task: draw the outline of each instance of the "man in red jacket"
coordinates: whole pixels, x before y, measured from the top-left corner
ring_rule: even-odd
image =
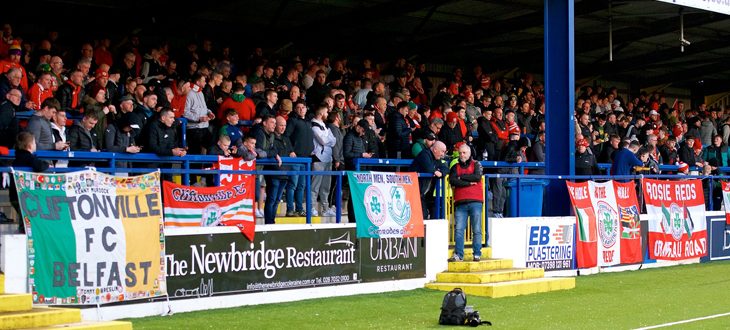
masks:
[[[471,156],[471,149],[467,144],[463,144],[458,148],[459,156],[459,161],[450,170],[449,182],[453,189],[453,193],[455,208],[455,248],[453,256],[449,260],[449,262],[463,261],[464,257],[464,239],[467,221],[469,219],[473,236],[472,242],[473,252],[473,261],[480,261],[481,256],[482,238],[481,224],[482,216],[482,209],[484,201],[484,186],[482,182],[482,168],[479,162],[474,160]]]

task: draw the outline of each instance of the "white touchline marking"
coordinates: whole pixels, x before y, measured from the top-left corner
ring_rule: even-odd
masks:
[[[726,316],[730,316],[730,312],[726,313],[718,314],[708,316],[691,319],[686,320],[667,323],[653,326],[638,328],[635,330],[645,330],[671,326],[681,324],[710,319]]]

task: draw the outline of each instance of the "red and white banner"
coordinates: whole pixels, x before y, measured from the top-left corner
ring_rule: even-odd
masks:
[[[251,171],[255,170],[255,160],[245,161],[239,157],[234,158],[232,157],[227,157],[219,156],[218,164],[215,164],[214,167],[221,170],[232,170]],[[220,174],[220,185],[223,186],[229,184],[239,183],[249,177],[254,177],[253,175],[241,174]]]
[[[211,226],[223,225],[236,227],[252,242],[254,238],[255,228],[254,206],[255,190],[255,177],[251,175],[242,175],[242,180],[234,184],[228,184],[218,187],[199,187],[178,185],[167,181],[163,182],[164,200],[164,214],[165,226],[172,227]]]
[[[598,259],[598,266],[612,266],[620,263],[620,232],[619,217],[613,183],[611,181],[600,183],[592,181],[588,181],[589,195],[593,209],[595,213],[596,227],[598,235],[597,253]]]
[[[705,204],[701,180],[664,181],[662,180],[642,179],[642,185],[647,211],[649,215],[649,249],[651,258],[661,260],[681,260],[701,257],[707,255],[707,232],[705,214]]]
[[[722,185],[723,202],[725,211],[726,224],[730,226],[730,183],[729,183],[725,181],[721,181]]]
[[[635,190],[632,183],[622,183],[611,181],[600,183],[588,181],[578,183],[566,182],[576,214],[577,240],[576,238],[578,268],[589,268],[597,266],[609,266],[642,262],[640,226],[638,207]]]
[[[597,241],[596,218],[589,194],[588,182],[576,183],[566,181],[567,186],[576,215],[576,258],[578,268],[590,268],[597,266]]]
[[[620,264],[626,264],[639,263],[643,261],[642,250],[639,207],[634,181],[624,182],[613,181],[619,215],[621,234],[620,245],[621,253]]]

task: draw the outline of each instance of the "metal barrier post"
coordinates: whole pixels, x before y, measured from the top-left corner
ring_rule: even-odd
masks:
[[[190,177],[189,173],[190,167],[190,162],[189,160],[185,160],[183,163],[183,166],[186,171],[185,172],[182,177],[182,181],[183,185],[189,186],[190,184]]]
[[[306,210],[306,222],[307,224],[311,224],[311,210],[312,206],[311,195],[310,186],[311,188],[311,174],[309,174],[311,171],[311,163],[307,163],[309,164],[306,164],[306,168],[307,172],[305,180],[306,185],[305,186],[305,194],[306,200],[305,204]]]
[[[337,223],[341,223],[342,208],[342,186],[343,176],[342,176],[344,172],[340,171],[339,172],[338,176],[337,174],[336,185],[336,197],[335,201],[336,209],[336,221]]]
[[[443,187],[442,181],[443,175],[442,178],[439,178],[436,183],[436,191],[435,206],[434,215],[438,217],[439,218],[444,218],[444,216],[442,216],[441,208],[443,196],[443,195],[442,191]],[[429,206],[423,205],[421,206],[423,207],[427,207]]]
[[[709,179],[709,188],[708,186],[709,192],[709,210],[712,211],[714,210],[713,200],[714,180],[712,176]]]

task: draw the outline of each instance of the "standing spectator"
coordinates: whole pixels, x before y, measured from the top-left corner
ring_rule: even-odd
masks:
[[[713,170],[715,170],[719,167],[728,167],[728,147],[724,144],[720,135],[715,135],[713,138],[713,143],[705,148],[702,154],[703,158],[705,162],[713,167]]]
[[[434,203],[434,191],[436,187],[436,183],[448,170],[448,166],[442,160],[446,152],[446,146],[443,142],[437,141],[430,148],[422,151],[414,160],[409,171],[419,173],[432,174],[432,177],[419,177],[419,185],[423,215],[423,219],[431,219],[437,216],[431,209]]]
[[[266,179],[267,194],[264,212],[265,224],[274,224],[276,214],[281,197],[287,185],[288,175],[268,175]],[[279,157],[290,157],[294,154],[291,143],[287,137],[283,134],[286,130],[287,122],[281,117],[276,117],[275,121],[274,142],[275,149]],[[271,170],[289,171],[290,167],[279,162],[277,166],[271,166]]]
[[[402,101],[397,104],[397,110],[392,113],[388,120],[388,129],[386,134],[386,138],[388,149],[388,157],[390,158],[403,159],[410,158],[411,140],[411,133],[413,129],[406,118],[409,110],[407,101]]]
[[[575,166],[575,175],[594,175],[599,173],[598,164],[594,155],[594,154],[588,151],[589,144],[587,140],[581,139],[576,141]]]
[[[26,91],[23,90],[20,84],[22,76],[20,69],[16,68],[10,68],[4,75],[0,76],[0,102],[6,99],[6,95],[11,89],[15,89],[21,92],[21,100],[20,105],[23,110],[21,111],[29,110],[35,106],[31,101],[27,100],[26,95]]]
[[[238,157],[242,156],[243,149],[243,135],[241,131],[238,126],[239,119],[238,114],[235,109],[227,109],[223,117],[226,119],[226,124],[222,126],[218,133],[218,136],[228,136],[230,140],[228,145],[233,149],[232,155]],[[220,143],[220,138],[218,142]]]
[[[54,141],[54,139],[50,121],[54,116],[58,108],[60,108],[59,102],[55,98],[50,98],[45,100],[41,106],[41,109],[35,113],[29,120],[26,129],[29,132],[34,136],[38,150],[63,150],[68,147],[67,143],[63,141]]]
[[[484,187],[482,181],[482,168],[480,163],[471,157],[471,148],[465,144],[461,144],[458,150],[459,154],[458,163],[453,166],[450,171],[449,182],[453,188],[454,201],[455,233],[455,248],[453,256],[449,260],[450,262],[461,261],[464,259],[464,239],[467,221],[469,221],[473,237],[472,241],[473,253],[473,261],[478,262],[481,256],[482,238],[481,226],[482,218],[482,209],[484,202]]]
[[[449,112],[446,116],[446,124],[442,128],[439,135],[439,140],[443,142],[447,146],[447,150],[453,150],[456,144],[464,141],[464,137],[462,134],[461,128],[459,124],[459,120],[457,112]],[[390,144],[390,141],[387,143]]]
[[[327,113],[327,107],[321,104],[315,112],[315,116],[312,120],[312,128],[314,141],[312,171],[330,171],[332,166],[332,150],[336,143],[336,139],[331,130],[324,123]],[[313,197],[313,202],[316,202],[318,195],[323,216],[335,216],[335,211],[329,208],[328,198],[331,179],[331,176],[317,175],[312,178],[311,193]],[[313,206],[312,213],[313,216],[318,216],[317,208]]]
[[[488,107],[484,107],[482,110],[482,116],[477,118],[477,130],[479,138],[476,143],[478,156],[482,161],[491,160],[497,160],[496,146],[498,139],[497,134],[491,123],[492,117],[492,109]]]
[[[225,122],[227,118],[222,114],[229,109],[233,109],[237,112],[239,120],[248,121],[253,121],[256,115],[256,107],[253,101],[245,96],[245,89],[241,84],[237,83],[233,87],[231,96],[225,99],[220,106],[218,113],[218,118]]]
[[[265,96],[265,102],[259,103],[256,107],[256,118],[262,118],[267,115],[270,116],[276,116],[275,108],[278,100],[278,95],[275,90],[266,90],[264,94]]]
[[[636,167],[643,167],[643,162],[637,158],[636,154],[640,147],[639,141],[631,141],[627,146],[625,142],[623,142],[618,150],[614,153],[612,167],[611,165],[610,175],[618,176],[623,175],[630,175],[632,170]]]
[[[366,142],[364,138],[366,131],[370,129],[367,120],[362,119],[350,130],[348,132],[344,138],[343,143],[343,155],[345,162],[345,170],[355,170],[355,159],[360,158],[372,158],[374,154],[366,152],[365,146]]]
[[[322,70],[318,70],[316,73],[315,80],[311,87],[307,89],[307,105],[311,108],[318,106],[330,92],[330,87],[326,83],[326,73]]]
[[[215,118],[214,112],[207,108],[202,89],[205,85],[206,78],[200,74],[193,75],[193,84],[192,89],[189,93],[185,105],[184,116],[188,121],[187,130],[188,152],[192,154],[204,154],[204,148],[210,145],[211,134],[208,128],[210,120]]]
[[[532,161],[537,162],[545,162],[545,131],[537,133],[536,139],[532,145]],[[545,175],[545,170],[541,168],[539,169],[530,170],[530,174],[536,174]]]
[[[334,111],[327,114],[327,127],[332,133],[336,141],[332,149],[332,171],[344,171],[345,169],[343,150],[343,136],[341,128],[342,124],[342,117],[338,112]],[[329,194],[329,205],[333,205],[331,207],[336,213],[335,200],[339,196],[336,196],[336,184],[331,184]]]
[[[160,112],[158,121],[151,122],[150,127],[145,146],[147,152],[151,152],[161,156],[177,156],[182,157],[186,155],[186,150],[178,145],[177,131],[173,126],[175,119],[172,109],[168,108],[163,108]],[[160,164],[152,164],[153,167],[166,168],[171,168],[171,163],[162,163]],[[172,181],[172,174],[163,174],[164,180]]]
[[[287,127],[284,135],[289,138],[292,144],[295,157],[312,157],[314,146],[313,142],[314,140],[311,122],[306,119],[307,107],[303,102],[297,102],[294,107],[293,115],[289,117]],[[290,176],[287,186],[287,216],[291,216],[298,215],[303,216],[307,214],[303,207],[304,191],[306,184],[306,174]],[[303,165],[292,165],[292,171],[300,171],[304,170]]]
[[[256,148],[257,158],[275,158],[280,166],[281,162],[280,156],[276,153],[276,149],[274,143],[274,133],[276,125],[275,117],[267,115],[262,118],[262,122],[252,128],[252,135],[254,135],[256,139]],[[261,192],[262,182],[261,176],[257,176],[257,186],[256,190],[258,193],[256,199],[259,205],[256,212],[257,217],[265,217],[264,209],[263,193]],[[259,171],[267,168],[261,166],[256,166]]]
[[[678,156],[680,161],[685,163],[691,166],[697,166],[703,169],[704,164],[701,158],[696,157],[695,149],[699,149],[701,150],[701,146],[698,148],[697,147],[698,142],[696,140],[694,135],[687,134],[685,140],[683,144],[680,148],[678,152]]]
[[[22,97],[20,90],[16,89],[10,89],[5,96],[6,100],[0,104],[0,146],[3,146],[12,149],[15,143],[15,138],[19,130],[18,121],[16,117],[16,112],[20,111],[20,104]]]

